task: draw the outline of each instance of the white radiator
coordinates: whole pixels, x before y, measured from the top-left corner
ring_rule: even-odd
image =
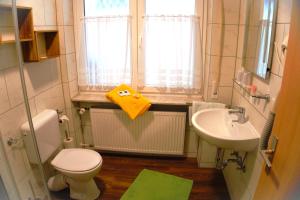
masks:
[[[115,109],[104,109],[92,108],[90,111],[92,127],[93,142],[96,149],[103,150],[123,152],[128,152],[143,153],[156,154],[179,155],[183,155],[184,147],[185,130],[186,116],[186,112],[173,112],[149,111],[133,120],[128,117],[126,113],[121,110]]]

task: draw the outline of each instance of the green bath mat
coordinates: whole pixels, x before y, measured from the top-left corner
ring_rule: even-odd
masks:
[[[150,170],[144,169],[138,176],[121,198],[121,200],[189,200],[189,195],[191,191],[193,182],[192,180],[182,178],[175,176],[162,173]]]

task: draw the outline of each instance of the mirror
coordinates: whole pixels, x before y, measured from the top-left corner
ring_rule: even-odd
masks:
[[[268,79],[271,69],[273,50],[276,24],[277,4],[277,0],[247,0],[247,8],[245,34],[243,64],[246,70],[251,72],[256,75],[262,79]]]

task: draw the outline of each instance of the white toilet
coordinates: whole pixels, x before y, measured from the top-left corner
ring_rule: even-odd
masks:
[[[93,179],[100,170],[102,165],[102,157],[95,151],[86,149],[74,148],[69,149],[62,149],[51,162],[52,166],[63,175],[70,188],[70,194],[71,198],[81,200],[94,200],[100,195],[100,191]],[[53,110],[45,110],[33,118],[33,123],[35,131],[35,134],[40,156],[42,163],[45,163],[60,147],[62,143],[61,135],[60,133],[57,113]],[[28,122],[21,126],[23,132],[26,149],[29,160],[32,164],[38,164],[38,158],[34,150],[34,145],[30,135],[30,130]]]

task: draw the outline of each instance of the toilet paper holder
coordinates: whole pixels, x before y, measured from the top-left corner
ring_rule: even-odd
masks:
[[[58,117],[59,123],[64,123],[65,121],[69,122],[69,119],[67,115],[65,115],[63,111],[58,109],[56,109],[56,110]]]

